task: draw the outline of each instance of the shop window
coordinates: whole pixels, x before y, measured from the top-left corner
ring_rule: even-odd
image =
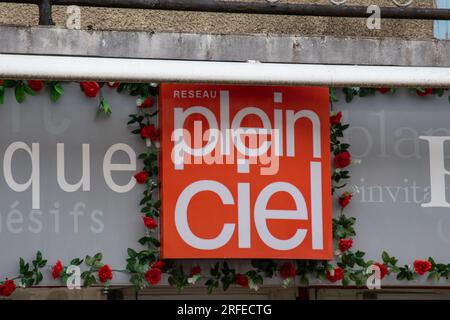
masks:
[[[450,21],[436,20],[434,22],[434,37],[438,39],[449,39],[450,33]],[[436,4],[437,8],[446,9],[450,9],[450,0],[436,0]]]

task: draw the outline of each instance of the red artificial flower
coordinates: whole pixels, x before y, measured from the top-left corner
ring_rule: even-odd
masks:
[[[351,156],[349,152],[347,151],[345,151],[335,155],[334,160],[334,164],[336,168],[344,168],[348,166],[351,162]]]
[[[152,266],[152,268],[154,268],[162,270],[166,267],[166,263],[162,261],[158,260],[160,261],[155,262]]]
[[[53,279],[55,279],[59,278],[61,273],[63,269],[63,266],[60,260],[57,260],[57,261],[54,267],[53,266],[52,275]]]
[[[151,108],[153,105],[153,99],[150,97],[148,97],[144,99],[142,103],[137,107],[141,108]]]
[[[43,81],[39,80],[28,80],[28,86],[33,90],[37,92],[41,91],[44,85]]]
[[[4,83],[4,81],[2,80],[0,80],[0,85],[1,87]]]
[[[110,265],[105,264],[99,269],[98,274],[99,280],[103,283],[104,283],[109,280],[112,280],[113,276],[112,269],[108,266]]]
[[[296,276],[296,273],[297,271],[293,263],[289,262],[287,262],[280,266],[279,271],[280,275],[282,278],[283,279],[292,278]]]
[[[98,83],[96,82],[80,82],[80,86],[85,95],[92,98],[96,97],[100,89],[100,87]]]
[[[339,113],[334,114],[336,115],[330,116],[330,124],[333,125],[338,125],[340,123],[342,116],[342,112],[337,112]]]
[[[15,284],[13,280],[7,280],[3,283],[5,284],[0,284],[0,296],[4,296],[8,297],[9,296],[14,292],[16,288]]]
[[[417,94],[418,95],[424,97],[422,96],[426,96],[429,95],[433,93],[433,89],[431,88],[424,88],[424,91],[422,91],[418,89],[416,90]]]
[[[414,268],[415,272],[419,275],[423,275],[432,269],[432,266],[430,262],[426,260],[415,260],[414,263]]]
[[[343,208],[347,207],[350,202],[352,198],[352,194],[346,192],[341,195],[338,200],[340,206]]]
[[[146,171],[142,171],[134,175],[135,180],[136,178],[137,183],[141,184],[145,184],[147,182],[149,175],[150,174]]]
[[[247,288],[248,286],[248,280],[247,276],[240,274],[236,274],[236,284],[237,284],[243,287]]]
[[[115,88],[119,87],[120,83],[121,82],[117,82],[117,81],[115,82],[107,82],[107,86],[111,88]]]
[[[149,229],[153,229],[157,227],[158,225],[156,221],[152,218],[147,216],[144,216],[143,219],[145,226]]]
[[[374,263],[374,265],[378,267],[380,270],[380,279],[382,280],[385,276],[389,274],[389,271],[386,265],[381,263]]]
[[[145,126],[141,129],[140,133],[143,138],[147,138],[151,140],[152,141],[156,141],[157,139],[157,133],[158,133],[156,128],[154,125],[150,124],[150,125]]]
[[[377,91],[383,94],[384,94],[390,91],[390,88],[382,87],[384,88],[377,88]]]
[[[161,279],[161,270],[157,268],[151,268],[146,272],[144,276],[148,283],[155,285],[159,283]]]
[[[342,252],[346,252],[348,250],[352,247],[353,242],[352,238],[348,238],[350,239],[340,239],[339,242],[338,247],[339,245],[339,250]]]
[[[326,277],[328,281],[333,282],[333,283],[343,279],[344,275],[344,271],[342,268],[338,267],[334,269],[334,273],[335,274],[331,275],[330,271],[327,270],[326,273]]]
[[[192,268],[190,273],[190,277],[192,277],[201,273],[201,269],[200,266],[196,266]]]

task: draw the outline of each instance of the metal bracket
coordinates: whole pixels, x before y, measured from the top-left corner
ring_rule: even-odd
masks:
[[[49,25],[54,25],[54,23],[52,19],[52,7],[51,0],[42,0],[39,4],[39,25],[46,25],[51,26]]]

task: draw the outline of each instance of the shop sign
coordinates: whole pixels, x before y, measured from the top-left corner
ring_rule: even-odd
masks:
[[[168,84],[161,86],[160,99],[161,160],[162,188],[162,258],[279,258],[302,259],[332,259],[331,191],[330,178],[329,104],[327,88]]]

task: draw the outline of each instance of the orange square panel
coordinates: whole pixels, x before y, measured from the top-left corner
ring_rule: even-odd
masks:
[[[312,259],[332,259],[332,240],[329,109],[328,88],[309,87],[254,86],[175,84],[162,84],[160,91],[161,172],[162,218],[161,226],[162,258],[167,259],[235,258]]]

